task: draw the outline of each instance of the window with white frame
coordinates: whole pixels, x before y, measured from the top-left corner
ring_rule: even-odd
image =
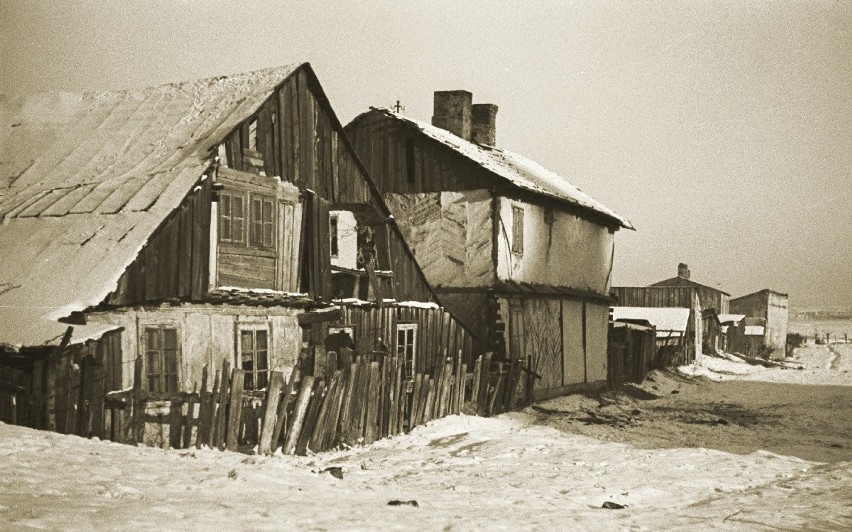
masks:
[[[267,386],[269,375],[268,352],[269,339],[268,328],[264,325],[256,325],[248,326],[242,325],[239,329],[239,338],[238,342],[241,367],[245,371],[244,384],[244,390],[261,390]]]
[[[236,192],[227,191],[220,194],[219,207],[219,239],[222,242],[239,243],[244,243],[244,225],[245,221],[244,202],[244,196]]]
[[[250,242],[251,246],[261,248],[272,248],[274,245],[274,216],[273,212],[274,198],[262,195],[251,195],[251,231]]]
[[[177,328],[172,325],[149,325],[144,327],[144,341],[145,357],[148,391],[156,393],[170,393],[179,391],[179,383],[178,370],[180,353]]]
[[[399,359],[403,364],[403,378],[411,378],[415,373],[416,368],[417,350],[416,338],[417,336],[417,323],[401,323],[397,325],[397,334],[396,351]]]

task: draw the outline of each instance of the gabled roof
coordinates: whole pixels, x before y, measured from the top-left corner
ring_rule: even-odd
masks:
[[[273,68],[244,74],[130,90],[99,93],[71,94],[0,95],[0,220],[0,343],[36,345],[55,339],[66,327],[54,320],[102,301],[163,219],[176,208],[207,171],[215,155],[210,152],[239,123],[257,110],[277,86],[304,64]],[[85,336],[89,331],[83,326],[74,332]]]
[[[658,332],[665,331],[686,332],[691,309],[683,308],[636,307],[612,307],[614,321],[625,320],[645,320],[655,326]]]
[[[709,286],[692,280],[677,276],[648,285],[654,287],[679,286],[686,286],[711,290],[729,296],[730,294],[720,289]]]
[[[773,294],[784,297],[789,297],[787,293],[784,293],[769,289],[762,289],[762,290],[734,298],[730,301],[740,300],[753,297],[758,295],[765,294]]]
[[[476,144],[465,140],[441,128],[406,117],[389,109],[372,107],[371,109],[420,130],[427,137],[442,144],[474,162],[501,179],[520,189],[528,191],[561,201],[601,215],[614,221],[621,227],[628,229],[635,229],[630,222],[576,187],[561,177],[538,164],[522,156],[500,148]]]

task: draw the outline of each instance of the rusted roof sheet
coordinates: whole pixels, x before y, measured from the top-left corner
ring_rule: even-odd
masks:
[[[253,113],[300,64],[236,75],[132,90],[88,94],[48,93],[25,96],[0,95],[0,250],[0,342],[16,345],[39,345],[58,337],[66,328],[55,319],[97,304],[114,288],[119,277],[166,215],[180,204],[212,162],[211,150],[237,125]]]
[[[584,208],[616,221],[622,228],[635,229],[629,220],[619,215],[558,175],[546,169],[537,163],[517,154],[497,147],[485,146],[470,142],[436,126],[412,119],[385,108],[370,108],[390,117],[415,127],[428,137],[447,146],[503,179],[508,181],[517,187]]]
[[[690,313],[690,309],[682,308],[635,307],[612,307],[614,321],[625,320],[645,320],[655,326],[658,332],[668,331],[685,332],[687,328]]]

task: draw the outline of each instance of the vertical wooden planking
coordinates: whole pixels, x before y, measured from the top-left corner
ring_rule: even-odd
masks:
[[[347,443],[351,433],[351,421],[353,409],[353,401],[354,391],[356,386],[358,369],[359,366],[357,361],[351,363],[346,379],[346,387],[343,395],[341,409],[338,422],[338,431],[341,440]]]
[[[143,387],[142,380],[143,360],[141,356],[137,356],[134,363],[134,378],[132,392],[132,443],[135,445],[139,443],[141,439],[142,432],[144,428],[143,412],[144,408],[144,402],[142,398]]]
[[[271,448],[273,453],[277,449],[279,445],[283,445],[282,440],[286,435],[289,418],[291,411],[291,404],[293,401],[293,394],[300,381],[300,368],[297,363],[293,368],[292,372],[283,389],[278,410],[276,422],[272,438]]]
[[[241,422],[242,406],[242,393],[244,388],[245,372],[241,369],[234,369],[232,372],[231,386],[226,433],[226,449],[232,451],[236,451],[238,446],[239,432]]]
[[[314,452],[322,451],[321,444],[324,438],[325,423],[329,414],[330,408],[336,389],[337,383],[334,377],[328,375],[329,381],[317,413],[315,422],[308,441],[307,448]]]
[[[467,413],[474,415],[477,415],[479,391],[481,380],[481,376],[483,361],[483,357],[481,354],[476,360],[474,368],[471,395],[470,406]]]
[[[380,407],[380,390],[381,386],[380,371],[380,367],[378,362],[371,362],[369,372],[368,398],[366,408],[366,418],[364,435],[366,444],[374,442],[378,437],[378,414]]]
[[[272,371],[264,405],[263,420],[259,441],[258,450],[259,454],[270,454],[274,451],[273,446],[273,439],[278,413],[282,389],[284,386],[284,376],[282,371]]]
[[[420,396],[423,384],[423,374],[419,373],[415,375],[413,389],[411,399],[408,424],[409,426],[409,431],[419,424],[419,419],[418,414],[421,402],[420,400]]]
[[[213,431],[214,437],[211,447],[216,448],[223,448],[225,440],[226,414],[229,392],[231,385],[230,378],[231,374],[229,361],[223,358],[218,400],[218,406],[216,414],[216,423]]]
[[[193,387],[193,392],[186,401],[187,409],[184,420],[182,448],[186,449],[191,447],[192,439],[192,435],[195,416],[196,393],[198,389],[196,381]]]
[[[433,415],[435,402],[435,398],[437,390],[436,382],[434,378],[429,378],[427,387],[426,388],[426,399],[425,401],[422,422],[425,423],[433,419]]]
[[[216,446],[215,442],[217,422],[219,413],[219,403],[221,376],[221,370],[216,370],[214,380],[212,391],[210,395],[210,407],[208,411],[209,419],[206,431],[206,441],[202,441],[210,448],[215,448]]]
[[[207,389],[209,376],[209,366],[205,364],[202,370],[202,381],[199,393],[199,411],[197,433],[196,431],[195,447],[199,449],[207,442],[210,424],[210,417],[211,395]]]
[[[331,407],[327,421],[323,440],[321,444],[322,449],[326,450],[331,449],[335,446],[337,437],[337,428],[348,381],[348,371],[337,370],[334,378],[338,381],[335,393],[332,399]]]
[[[313,390],[308,409],[304,417],[301,431],[297,443],[295,453],[301,456],[305,455],[319,417],[319,410],[324,403],[326,392],[326,388],[323,380],[315,378]]]

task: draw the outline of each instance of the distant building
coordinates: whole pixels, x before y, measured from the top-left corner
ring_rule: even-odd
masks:
[[[701,304],[703,310],[715,309],[718,314],[725,314],[729,313],[730,294],[721,290],[699,283],[691,279],[690,271],[687,264],[681,263],[678,266],[677,276],[654,283],[649,286],[684,287],[689,287],[693,288],[697,291]]]
[[[788,295],[767,289],[730,300],[730,311],[743,314],[750,318],[758,318],[763,320],[763,330],[759,331],[762,336],[762,345],[766,353],[772,358],[784,358],[786,350],[786,340],[789,322]],[[752,325],[746,324],[746,335],[754,336],[758,334],[757,328],[749,329],[749,327],[760,327],[756,324]]]

